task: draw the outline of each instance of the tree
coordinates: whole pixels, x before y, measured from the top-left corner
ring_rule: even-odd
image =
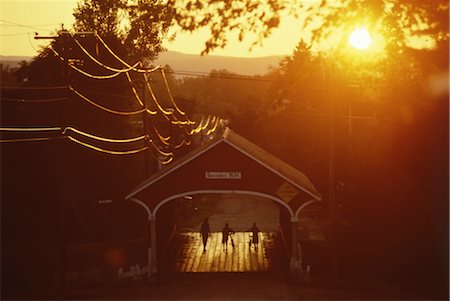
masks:
[[[290,15],[299,19],[301,24],[298,30],[304,32],[304,37],[311,41],[313,45],[325,48],[331,38],[335,45],[345,42],[347,34],[357,26],[364,25],[384,36],[387,45],[394,50],[405,47],[415,47],[413,40],[427,39],[432,42],[427,46],[432,47],[434,42],[444,41],[448,39],[448,1],[442,0],[429,2],[418,0],[384,0],[380,1],[362,0],[338,0],[334,1],[320,0],[314,3],[307,1],[290,1],[282,2],[275,0],[256,1],[252,0],[211,0],[183,1],[137,0],[132,1],[116,0],[101,1],[97,0],[83,0],[74,13],[77,21],[76,29],[96,30],[102,33],[120,33],[121,40],[133,46],[133,54],[150,54],[161,50],[161,41],[168,37],[168,29],[177,25],[184,31],[193,31],[206,28],[211,32],[202,53],[205,54],[216,48],[223,48],[228,44],[229,32],[237,33],[240,42],[250,34],[257,35],[251,47],[260,43],[277,29],[284,15]]]
[[[163,39],[167,37],[169,28],[171,21],[171,8],[159,0],[151,0],[147,1],[139,0],[129,2],[124,0],[82,0],[74,11],[75,22],[74,29],[78,31],[94,31],[103,37],[111,39],[113,37],[122,43],[127,50],[126,57],[145,59],[151,61],[157,57],[158,53],[163,50],[162,43]]]
[[[283,15],[290,14],[302,20],[301,29],[305,34],[312,33],[311,42],[318,45],[331,38],[337,44],[344,42],[346,34],[356,26],[366,23],[372,28],[380,32],[388,39],[387,43],[393,47],[411,46],[411,38],[430,38],[434,41],[448,40],[448,1],[440,0],[430,2],[417,0],[388,0],[378,1],[364,0],[318,1],[312,5],[307,1],[292,1],[282,2],[274,0],[255,1],[251,0],[218,1],[214,0],[193,2],[186,0],[169,2],[173,6],[176,13],[176,21],[184,30],[191,31],[201,28],[209,28],[211,33],[210,38],[206,43],[203,53],[207,53],[215,48],[220,48],[228,45],[227,32],[237,32],[240,41],[249,33],[254,33],[257,37],[253,44],[257,44],[272,33],[280,24]]]
[[[8,86],[16,86],[15,70],[18,69],[13,67],[13,68],[6,64],[0,64],[0,85],[1,87]]]

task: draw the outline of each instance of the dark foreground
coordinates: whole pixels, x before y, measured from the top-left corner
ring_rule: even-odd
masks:
[[[58,295],[35,291],[33,294],[22,292],[7,299],[19,299],[26,300],[35,299],[48,300],[52,299],[59,300],[63,299],[78,300],[446,300],[445,292],[439,293],[421,289],[404,289],[393,287],[359,283],[320,281],[301,282],[291,279],[284,273],[264,273],[169,273],[162,275],[152,284],[143,281],[135,282],[118,282],[93,286],[69,287],[67,293]]]

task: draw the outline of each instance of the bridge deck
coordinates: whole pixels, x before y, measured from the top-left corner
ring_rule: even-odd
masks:
[[[167,255],[174,257],[170,261],[167,267],[169,271],[174,272],[254,272],[273,271],[280,270],[284,265],[281,263],[286,260],[286,255],[281,255],[280,246],[275,247],[276,242],[278,237],[277,233],[260,233],[259,238],[259,245],[258,249],[249,246],[250,237],[248,232],[236,232],[232,236],[234,247],[229,239],[227,248],[222,245],[222,233],[212,233],[208,241],[206,252],[203,252],[203,247],[202,240],[198,232],[179,233],[179,241],[176,246],[172,246],[172,250]]]

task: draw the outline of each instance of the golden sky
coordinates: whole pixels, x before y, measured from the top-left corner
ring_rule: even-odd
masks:
[[[0,0],[1,21],[0,26],[0,55],[34,56],[39,45],[43,45],[47,42],[34,40],[33,37],[36,31],[41,35],[48,35],[55,32],[62,22],[66,27],[70,27],[74,21],[72,14],[78,0]],[[284,54],[290,54],[300,39],[299,22],[292,18],[285,18],[271,37],[265,40],[263,46],[254,48],[252,52],[247,51],[253,39],[249,38],[241,44],[231,35],[229,46],[224,49],[215,50],[212,54],[217,55],[252,57]],[[177,35],[177,40],[165,46],[170,50],[178,51],[186,53],[199,54],[203,48],[208,33],[207,29],[193,34],[185,33]]]

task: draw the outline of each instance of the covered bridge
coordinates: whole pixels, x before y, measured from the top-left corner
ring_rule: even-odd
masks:
[[[162,169],[135,188],[127,195],[125,199],[138,203],[146,210],[150,229],[150,243],[148,251],[149,274],[156,273],[157,265],[157,249],[159,244],[157,238],[157,228],[166,221],[158,221],[158,213],[164,205],[188,195],[219,193],[235,193],[263,197],[277,203],[280,208],[280,221],[284,234],[290,238],[291,252],[291,262],[297,261],[297,227],[299,212],[308,205],[314,202],[321,201],[321,196],[307,177],[301,172],[247,140],[241,136],[226,128],[223,133],[199,146],[169,166]]]

